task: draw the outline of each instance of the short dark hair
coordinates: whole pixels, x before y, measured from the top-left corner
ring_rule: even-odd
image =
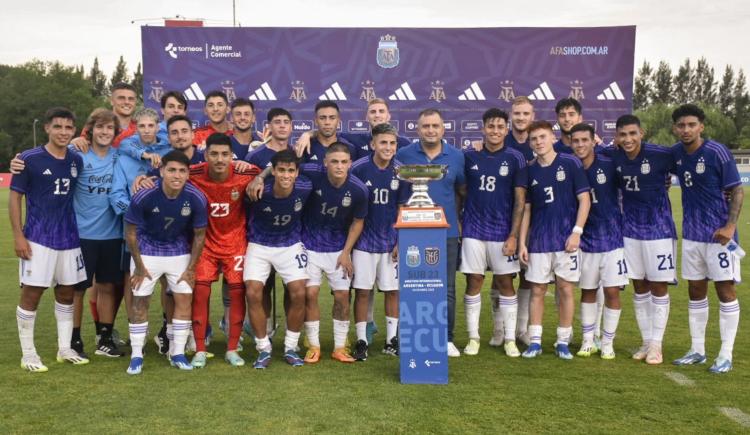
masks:
[[[339,112],[339,106],[334,101],[328,100],[324,100],[317,102],[314,108],[314,113],[316,113],[317,115],[318,110],[322,109],[323,108],[332,108]]]
[[[572,127],[569,133],[571,135],[577,132],[588,132],[593,140],[595,137],[595,132],[594,127],[586,123],[578,123]]]
[[[55,118],[59,118],[68,119],[75,123],[76,117],[74,113],[70,109],[63,107],[54,107],[49,109],[45,112],[44,119],[44,123],[48,124]]]
[[[554,131],[552,126],[548,121],[544,120],[538,120],[531,123],[528,129],[529,133],[530,133],[536,130],[542,129],[546,129],[552,132]]]
[[[213,98],[218,97],[223,99],[226,105],[230,104],[229,103],[227,95],[223,92],[218,90],[214,90],[205,95],[205,99],[204,106],[205,106],[210,98]]]
[[[283,108],[280,108],[276,107],[278,108],[273,108],[268,111],[267,116],[267,120],[269,123],[273,120],[272,119],[278,116],[286,116],[291,120],[293,119],[291,113],[287,110]]]
[[[209,136],[206,140],[206,148],[205,146],[206,152],[213,145],[225,145],[231,147],[231,140],[229,136],[223,133],[215,132]]]
[[[166,106],[167,100],[170,98],[174,98],[187,109],[188,107],[188,102],[182,94],[177,91],[172,90],[167,92],[163,94],[160,100],[160,106],[163,110]]]
[[[378,135],[385,134],[390,134],[398,138],[398,132],[395,127],[388,123],[380,123],[382,124],[375,125],[372,129],[372,136],[374,137]]]
[[[191,127],[193,126],[192,121],[188,116],[184,115],[177,115],[170,117],[167,121],[166,125],[168,131],[172,124],[179,121],[184,121],[188,123]]]
[[[242,106],[250,106],[254,113],[255,109],[254,103],[250,100],[245,98],[238,98],[234,100],[233,100],[229,107],[232,109]]]
[[[489,120],[494,119],[500,118],[504,120],[507,125],[508,119],[508,114],[504,111],[498,108],[491,108],[484,112],[482,119],[485,125]]]
[[[423,110],[419,113],[418,118],[419,119],[423,117],[433,115],[437,115],[442,119],[444,118],[443,117],[441,113],[438,109],[432,108],[428,108]]]
[[[573,107],[578,114],[582,114],[582,107],[580,103],[575,98],[569,97],[558,101],[555,107],[555,114],[559,114],[562,109],[569,107]]]
[[[286,149],[276,153],[271,159],[271,163],[274,168],[281,163],[294,163],[297,168],[299,167],[299,159],[294,151],[290,149]]]
[[[132,84],[124,82],[120,82],[113,84],[110,88],[110,93],[113,93],[118,90],[128,90],[133,92],[137,94],[137,90],[136,89]]]
[[[625,126],[630,125],[636,125],[639,127],[642,125],[638,117],[632,114],[626,114],[619,117],[616,121],[616,129],[619,129]]]
[[[329,154],[336,152],[343,152],[347,154],[351,157],[351,149],[345,144],[341,142],[337,141],[336,141],[327,147],[325,155],[327,156]]]
[[[693,116],[697,117],[700,122],[703,123],[705,119],[705,112],[701,108],[694,104],[684,104],[680,106],[673,111],[672,116],[673,123],[677,123],[680,118],[687,116]]]
[[[161,160],[162,167],[165,167],[168,163],[173,161],[184,165],[188,167],[190,166],[190,160],[182,150],[172,150],[163,156]]]

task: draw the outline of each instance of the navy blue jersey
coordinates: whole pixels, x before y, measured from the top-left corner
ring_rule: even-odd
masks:
[[[337,136],[344,139],[354,145],[357,154],[351,157],[355,161],[363,157],[366,157],[371,155],[373,151],[371,147],[372,137],[372,133],[338,133]],[[397,149],[410,144],[410,140],[401,136],[397,136]]]
[[[276,150],[269,148],[266,145],[262,145],[257,148],[248,152],[245,156],[244,160],[263,169],[271,166],[271,160],[277,152]],[[289,146],[288,149],[293,150],[293,146]]]
[[[316,136],[310,139],[310,152],[303,154],[302,158],[303,162],[319,163],[322,164],[324,160],[328,147],[323,145]],[[336,137],[338,141],[348,146],[352,160],[357,156],[357,151],[351,143],[339,136]]]
[[[233,160],[237,160],[242,159],[251,151],[249,143],[243,144],[238,141],[234,135],[229,135],[230,139],[233,156]],[[258,141],[262,140],[256,132],[252,132],[251,141]]]
[[[504,140],[504,145],[515,149],[521,152],[525,158],[526,162],[529,162],[535,158],[535,154],[530,146],[528,136],[526,141],[520,144],[513,135],[510,131],[506,136]]]
[[[606,252],[623,247],[622,220],[619,199],[619,183],[614,162],[608,157],[596,154],[594,160],[589,168],[585,169],[586,174],[591,190],[591,208],[581,238],[580,250],[590,253]]]
[[[284,198],[276,198],[273,193],[274,178],[270,177],[265,181],[263,193],[261,199],[252,204],[247,227],[247,233],[248,241],[268,247],[286,247],[291,246],[301,241],[301,223],[304,205],[312,191],[312,184],[309,179],[302,175],[298,175],[290,195]]]

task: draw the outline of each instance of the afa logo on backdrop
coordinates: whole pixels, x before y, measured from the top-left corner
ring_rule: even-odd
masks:
[[[398,66],[400,58],[396,37],[389,34],[384,35],[386,36],[381,36],[378,46],[376,59],[379,66],[383,68],[393,68]]]

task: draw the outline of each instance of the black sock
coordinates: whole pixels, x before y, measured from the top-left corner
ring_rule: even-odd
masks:
[[[100,327],[100,332],[101,338],[100,342],[111,340],[111,336],[112,332],[113,324],[99,323]]]
[[[101,323],[97,321],[95,321],[95,325],[96,335],[101,335]]]
[[[78,327],[75,327],[73,328],[72,337],[72,342],[81,341],[80,329],[82,328]]]

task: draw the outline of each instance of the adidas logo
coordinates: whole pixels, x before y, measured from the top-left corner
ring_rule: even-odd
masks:
[[[347,98],[340,86],[338,82],[334,82],[325,92],[318,97],[319,100],[337,100],[346,101]]]
[[[274,93],[267,82],[263,82],[259,88],[255,90],[253,94],[249,96],[249,100],[258,101],[256,100],[264,101],[269,100],[273,101],[277,100],[277,99]]]
[[[205,96],[197,82],[193,82],[183,93],[183,94],[187,100],[192,101],[205,100]]]
[[[370,186],[371,188],[372,184],[369,180],[365,182],[366,186]]]
[[[157,205],[156,208],[155,206],[152,210],[152,213],[159,213],[160,211]]]
[[[531,100],[554,100],[555,98],[548,85],[546,81],[540,84],[532,93],[527,96]]]
[[[265,212],[272,212],[272,211],[271,207],[267,207],[262,210]]]
[[[534,179],[531,184],[531,186],[533,186],[538,185],[538,184],[537,180]]]
[[[597,100],[625,100],[625,98],[616,82],[611,82],[608,87],[604,89],[602,93],[597,96]]]
[[[317,161],[318,159],[317,155],[312,155],[310,158],[310,160],[314,160]]]
[[[52,175],[51,170],[49,169],[45,169],[45,172],[44,170],[43,175]]]
[[[474,164],[476,165],[474,165],[470,168],[473,170],[478,170],[478,168],[479,170],[478,165]]]
[[[484,95],[477,82],[473,82],[457,99],[461,101],[465,101],[469,100],[471,101],[478,100],[486,100]]]
[[[319,189],[317,191],[316,189],[316,193],[318,196],[322,196],[322,191],[323,190]]]
[[[93,165],[91,163],[87,163],[87,166],[86,164],[85,169],[93,169]]]
[[[396,101],[415,101],[416,97],[410,87],[408,82],[403,82],[400,86],[394,93],[388,97],[389,100]]]

